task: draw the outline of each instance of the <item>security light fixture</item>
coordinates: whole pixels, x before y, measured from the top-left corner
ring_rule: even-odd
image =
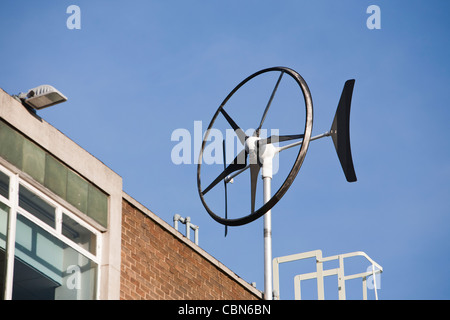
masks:
[[[59,103],[67,101],[67,98],[60,92],[52,86],[48,85],[42,85],[35,88],[31,89],[26,93],[21,93],[15,97],[27,106],[37,110],[52,106]]]

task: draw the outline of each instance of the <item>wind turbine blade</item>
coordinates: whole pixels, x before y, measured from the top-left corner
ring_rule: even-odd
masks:
[[[244,132],[235,122],[222,107],[220,110],[228,122],[234,130],[240,141],[244,146],[245,142],[245,141],[247,138],[246,134]]]
[[[227,219],[228,218],[227,213],[227,183],[225,179],[222,181],[224,181],[225,199],[225,219]],[[225,140],[223,140],[223,145],[222,143],[223,149],[223,154],[224,170],[226,170],[226,155],[225,144]],[[227,225],[225,225],[225,238],[227,235]]]
[[[274,135],[268,138],[265,139],[261,139],[257,142],[261,145],[262,144],[267,144],[280,142],[304,138],[304,136],[303,134],[299,134],[297,135],[284,135],[280,136]]]
[[[222,180],[224,179],[233,172],[245,168],[247,164],[247,153],[244,148],[236,157],[231,164],[227,167],[225,169],[208,187],[203,190],[202,195],[204,195],[209,191]]]
[[[259,138],[259,132],[264,122],[271,104],[276,92],[280,82],[284,73],[282,70],[270,97],[265,109],[259,125],[257,129],[256,128],[255,133]]]

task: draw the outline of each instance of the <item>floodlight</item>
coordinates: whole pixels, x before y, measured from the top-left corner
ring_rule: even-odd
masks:
[[[60,92],[52,86],[48,85],[42,85],[35,88],[31,89],[26,93],[21,93],[16,97],[20,99],[21,102],[34,109],[38,110],[55,105],[56,104],[67,101],[67,98]]]

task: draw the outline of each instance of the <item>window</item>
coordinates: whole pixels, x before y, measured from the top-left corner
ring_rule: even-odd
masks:
[[[7,175],[0,171],[0,195],[6,198],[7,200],[9,197],[9,178]]]
[[[96,253],[96,249],[97,239],[96,235],[85,227],[79,222],[75,220],[68,215],[63,212],[62,229],[62,234],[75,243],[91,253],[95,255]]]
[[[57,237],[30,221],[20,213],[17,217],[16,233],[14,277],[12,299],[30,300],[35,299],[46,300],[63,299],[81,299],[85,300],[96,299],[96,284],[97,264]]]
[[[19,206],[36,217],[43,222],[54,228],[55,228],[55,215],[56,208],[28,189],[20,184],[19,191]]]
[[[70,299],[95,299],[99,296],[100,250],[102,237],[99,231],[69,210],[0,165],[0,298],[13,299],[34,299],[47,300]]]

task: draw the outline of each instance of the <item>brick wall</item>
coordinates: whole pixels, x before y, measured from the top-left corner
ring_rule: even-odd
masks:
[[[153,217],[133,201],[124,198],[122,206],[122,229],[121,272],[120,298],[125,300],[138,299],[228,299],[260,299],[261,295],[259,291],[253,288],[208,254],[184,237],[169,225]]]

